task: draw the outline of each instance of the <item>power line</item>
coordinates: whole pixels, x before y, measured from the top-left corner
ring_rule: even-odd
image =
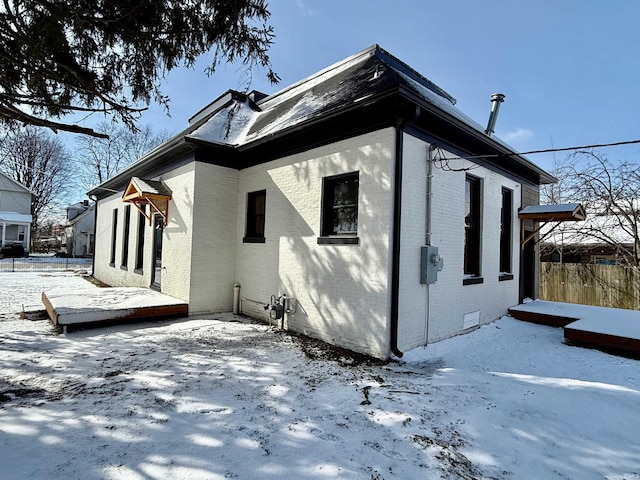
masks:
[[[555,148],[534,150],[516,153],[493,154],[483,155],[451,157],[439,158],[435,160],[446,160],[471,159],[480,159],[504,157],[527,155],[556,152],[578,150],[584,150],[594,148],[599,148],[635,144],[640,144],[640,139],[638,140],[634,140],[600,144],[596,144],[580,146],[559,148]]]

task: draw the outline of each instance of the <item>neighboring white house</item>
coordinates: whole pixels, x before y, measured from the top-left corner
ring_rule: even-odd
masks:
[[[285,295],[283,326],[346,348],[382,358],[459,334],[504,315],[509,307],[537,294],[537,255],[532,241],[521,250],[519,207],[538,203],[540,184],[554,181],[553,177],[527,160],[459,111],[450,95],[386,51],[375,45],[272,95],[229,91],[191,118],[189,127],[89,193],[97,198],[96,246],[94,276],[110,285],[150,286],[188,302],[190,313],[228,311],[235,306],[253,317],[268,319],[264,306]],[[533,222],[525,222],[522,230],[533,230]]]
[[[94,251],[95,229],[95,204],[91,204],[86,200],[72,205],[67,208],[67,222],[64,227],[64,231],[61,240],[63,251],[70,256],[77,257],[83,257],[92,256]]]
[[[0,172],[0,247],[2,247],[18,244],[22,245],[25,251],[29,251],[30,239],[30,231],[32,220],[31,209],[31,205],[33,194],[28,188],[16,181],[5,175]]]

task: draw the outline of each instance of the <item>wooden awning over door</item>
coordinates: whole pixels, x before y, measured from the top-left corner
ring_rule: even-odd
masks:
[[[159,214],[163,217],[165,227],[168,222],[168,214],[169,202],[171,199],[171,191],[162,181],[142,179],[138,177],[132,177],[126,189],[122,199],[125,202],[132,203],[149,221],[150,226],[154,214]],[[150,209],[141,208],[145,205],[149,205]]]
[[[522,249],[528,241],[532,240],[547,223],[556,222],[556,224],[534,243],[536,243],[542,240],[550,234],[561,222],[572,221],[584,221],[586,218],[586,213],[584,207],[578,203],[572,203],[568,204],[540,205],[532,205],[522,208],[518,213],[518,217],[522,220],[532,220],[536,222],[542,222],[532,233],[525,237],[524,222],[522,224],[521,244]]]

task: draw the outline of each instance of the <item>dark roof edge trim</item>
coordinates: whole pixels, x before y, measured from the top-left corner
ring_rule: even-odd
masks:
[[[462,130],[499,152],[515,159],[526,168],[534,172],[539,175],[541,184],[556,183],[558,179],[542,169],[529,160],[508,148],[508,147],[476,129],[472,126],[458,119],[432,104],[422,99],[411,91],[401,87],[400,94],[409,100],[417,103],[424,109]]]

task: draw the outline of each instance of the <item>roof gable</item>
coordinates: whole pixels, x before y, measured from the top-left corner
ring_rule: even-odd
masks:
[[[0,171],[0,190],[17,191],[28,193],[33,195],[33,192],[28,188],[19,182],[4,174]]]

